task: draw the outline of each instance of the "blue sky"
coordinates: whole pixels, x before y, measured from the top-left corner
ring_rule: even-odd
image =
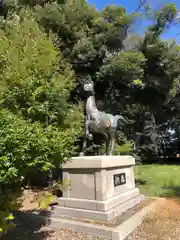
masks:
[[[100,10],[106,6],[106,5],[113,4],[124,6],[129,13],[133,11],[137,8],[139,1],[140,0],[88,0],[89,5],[90,4],[93,4],[96,8]],[[172,27],[163,34],[162,37],[166,39],[176,39],[177,42],[180,43],[180,23],[177,25]],[[159,8],[165,4],[168,3],[176,3],[176,5],[180,12],[180,0],[148,0],[148,4],[149,2],[153,8]],[[143,29],[147,26],[148,22],[144,21],[138,25],[139,27],[135,30],[141,34],[143,33]]]

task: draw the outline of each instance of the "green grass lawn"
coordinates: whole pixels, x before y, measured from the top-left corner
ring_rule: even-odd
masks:
[[[155,196],[168,197],[179,196],[180,198],[180,165],[158,165],[154,164],[152,165],[137,165],[135,168],[135,175],[137,183],[136,184],[139,189],[140,189],[141,193],[146,195],[149,196]]]

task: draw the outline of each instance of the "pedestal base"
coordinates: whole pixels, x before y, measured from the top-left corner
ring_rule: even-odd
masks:
[[[108,221],[119,215],[138,204],[144,199],[144,196],[139,194],[135,194],[137,195],[125,201],[120,201],[120,203],[112,208],[106,211],[99,210],[91,210],[90,207],[86,209],[79,208],[75,207],[69,207],[57,206],[55,211],[53,212],[52,217],[66,216],[79,218],[97,220],[104,221]],[[71,204],[73,205],[77,204],[75,198],[73,203],[73,198]],[[76,205],[84,204],[83,200],[82,200]],[[95,202],[91,202],[90,201],[89,206],[92,206],[92,204],[96,204]],[[97,203],[97,207],[98,205],[100,203]],[[130,193],[129,193],[130,195],[132,194]]]
[[[125,211],[133,207],[141,201],[144,197],[139,193],[139,189],[135,188],[134,172],[133,169],[136,161],[130,156],[97,156],[87,157],[86,156],[82,157],[71,158],[71,162],[66,163],[63,168],[63,179],[67,179],[72,182],[71,189],[63,192],[63,197],[59,199],[59,206],[57,206],[52,216],[54,217],[63,216],[62,215],[79,218],[88,218],[98,220],[107,221],[119,215]]]

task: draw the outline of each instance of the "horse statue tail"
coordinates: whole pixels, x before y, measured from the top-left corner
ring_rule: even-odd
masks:
[[[126,119],[121,115],[117,115],[115,116],[117,120],[117,126],[123,126],[127,124],[128,123]]]

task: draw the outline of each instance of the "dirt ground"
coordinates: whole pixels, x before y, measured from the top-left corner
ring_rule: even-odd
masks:
[[[93,236],[83,233],[77,233],[67,230],[63,230],[56,232],[52,231],[47,227],[48,223],[41,220],[35,220],[31,214],[32,210],[38,207],[37,200],[37,194],[27,191],[29,192],[25,192],[23,206],[21,210],[17,214],[15,223],[16,227],[10,231],[1,239],[6,240],[68,240],[99,240],[103,238],[96,238]],[[171,198],[167,198],[164,202],[164,206],[156,206],[156,211],[146,216],[145,216],[143,224],[139,227],[130,235],[125,240],[180,240],[180,200]]]
[[[167,198],[163,206],[159,207],[160,206],[156,206],[156,211],[146,216],[142,225],[137,228],[131,235],[126,238],[126,240],[179,240],[180,238],[180,201],[179,199]]]

